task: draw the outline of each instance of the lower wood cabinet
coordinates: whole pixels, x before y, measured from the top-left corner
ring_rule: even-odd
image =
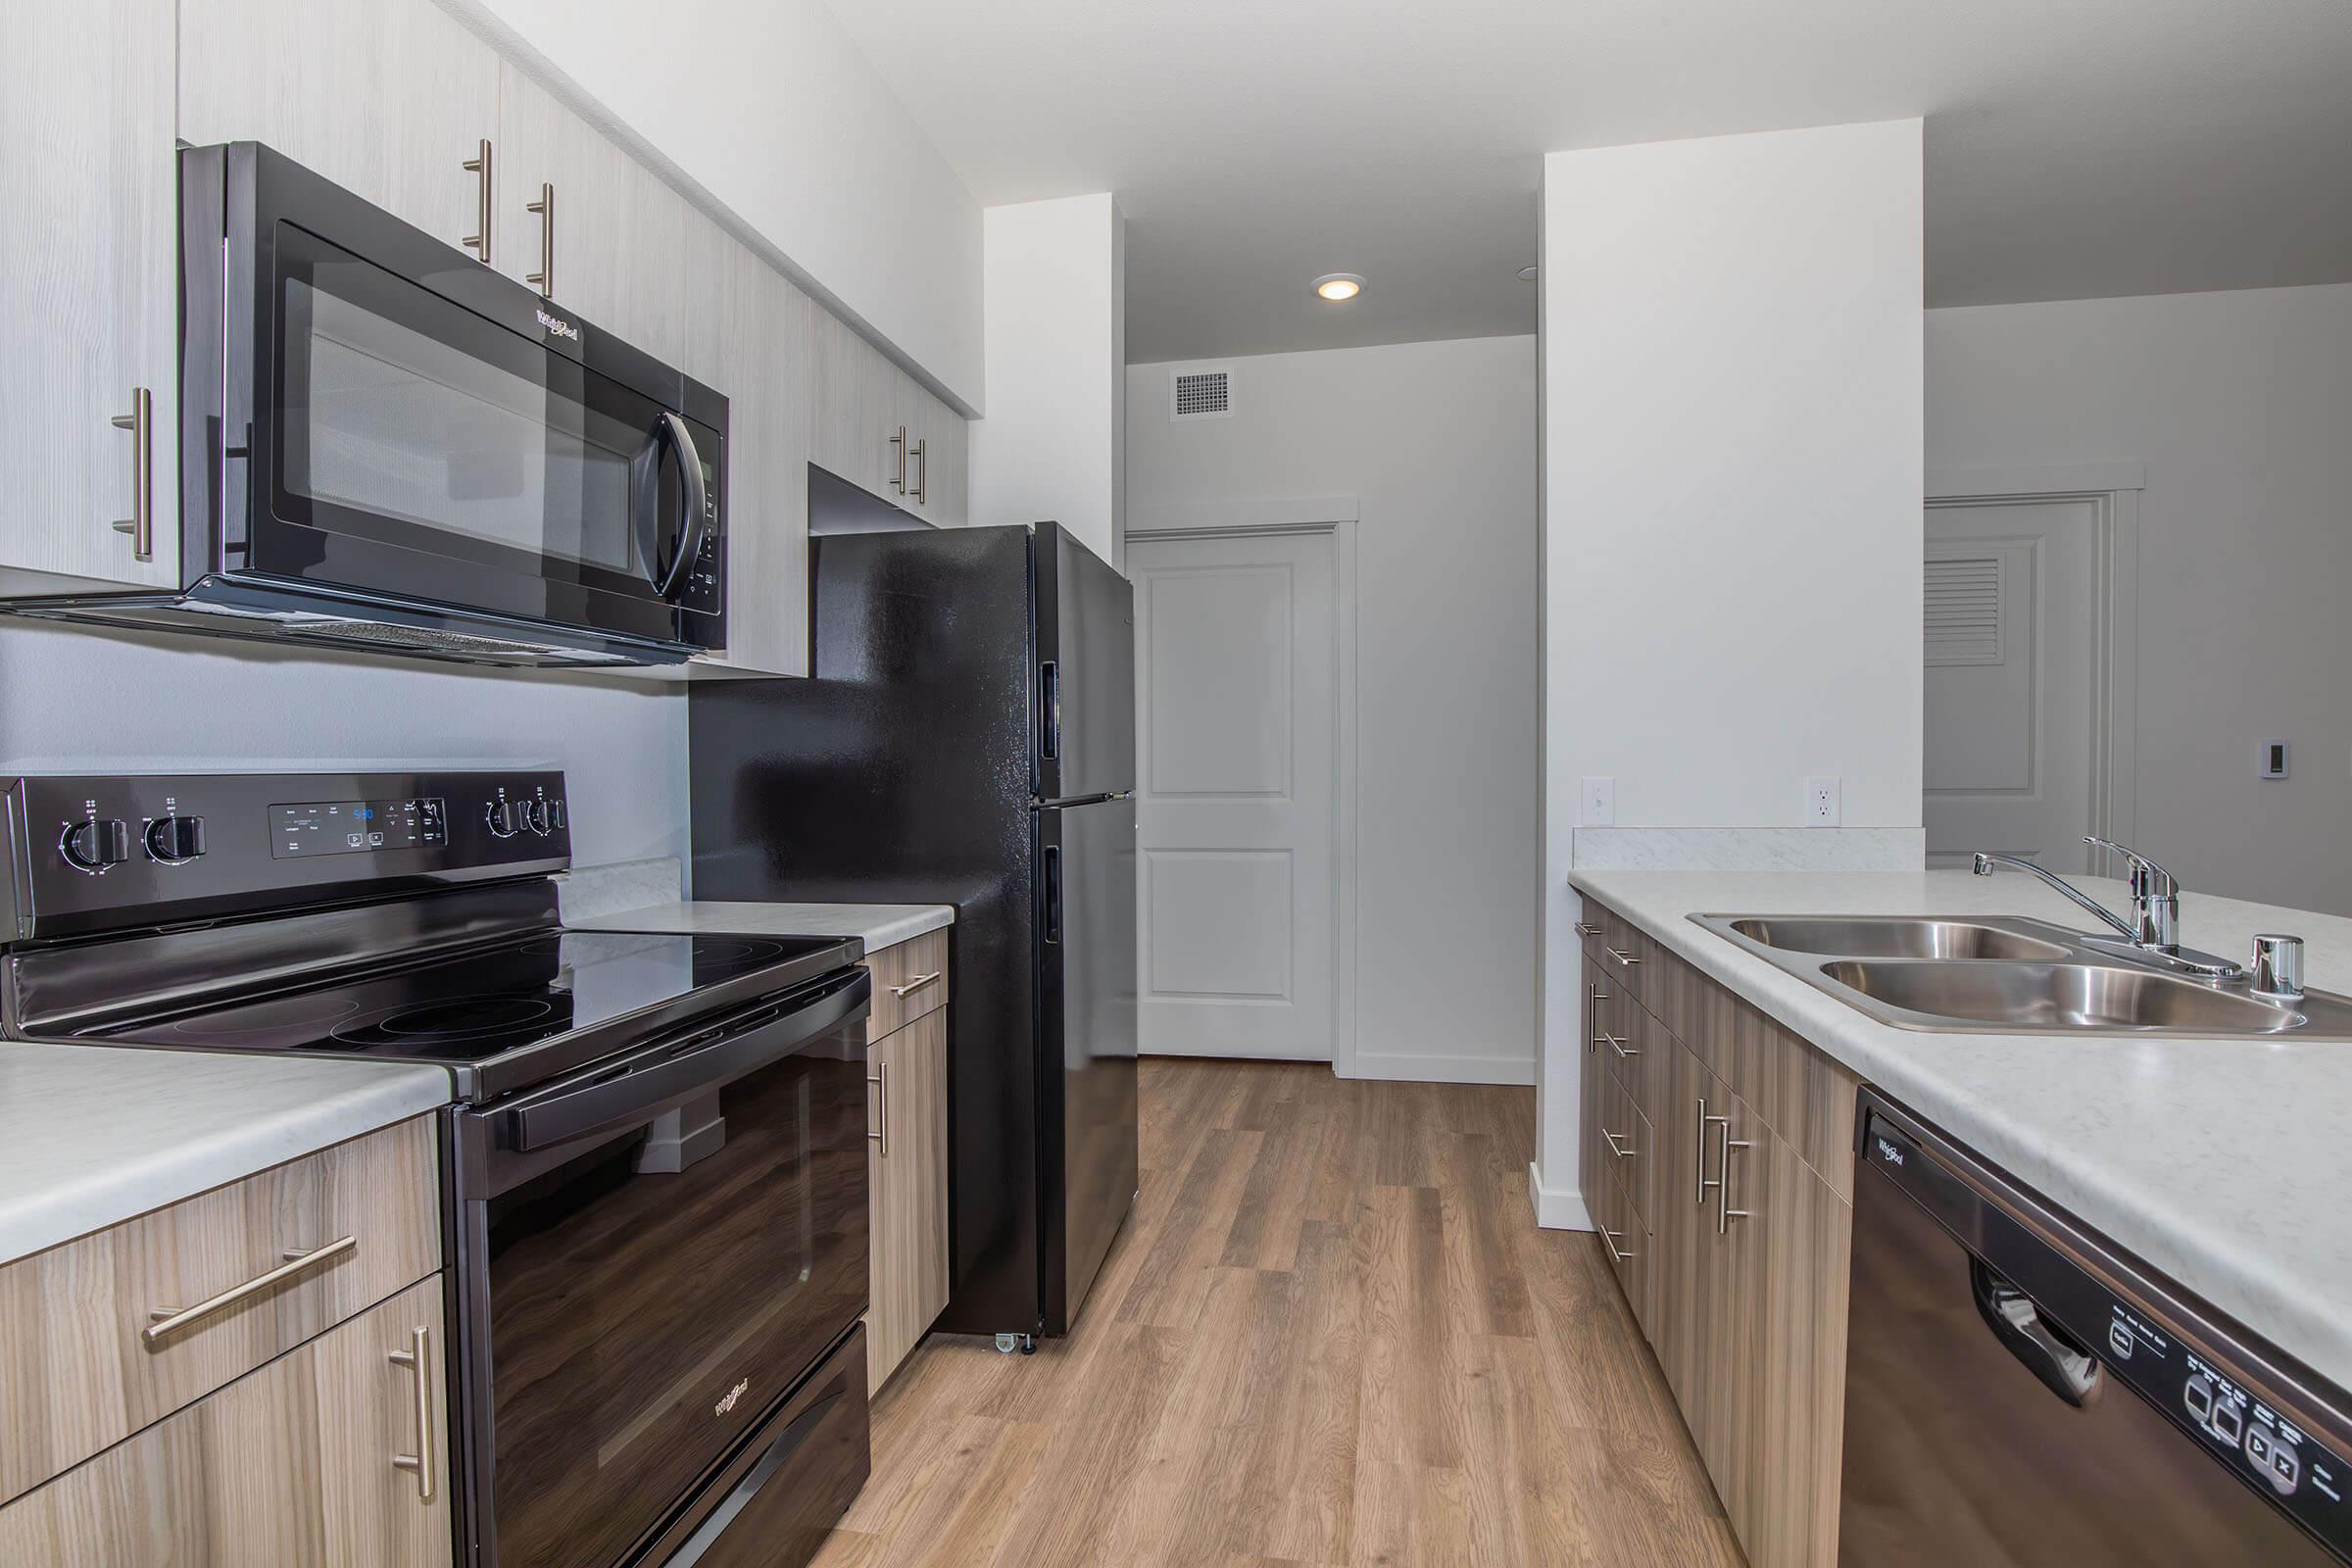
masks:
[[[0,1508],[0,1563],[29,1568],[439,1568],[452,1558],[441,1277],[434,1274]]]
[[[878,990],[931,977],[893,1000],[895,1008],[927,1007],[868,1046],[870,1274],[866,1329],[869,1389],[878,1391],[947,1306],[949,1291],[948,1129],[948,1018],[944,978],[946,944],[944,930],[869,956],[867,962]],[[884,1016],[879,998],[875,1016]]]
[[[1688,1041],[1653,1016],[1619,1012],[1584,1053],[1583,1176],[1615,1271],[1651,1345],[1741,1545],[1756,1568],[1825,1568],[1836,1561],[1850,1240],[1850,1138],[1833,1142],[1812,1109],[1788,1138],[1708,1064],[1732,1058],[1730,1041]],[[1686,1029],[1701,1030],[1741,1013],[1718,988],[1605,909],[1599,919],[1627,953],[1638,947],[1645,984],[1627,1008],[1672,994],[1689,1003],[1675,1013]],[[1793,1037],[1742,1025],[1741,1072],[1763,1085],[1825,1079],[1830,1087],[1810,1097],[1779,1096],[1777,1104],[1852,1103],[1853,1077]],[[1610,1036],[1638,1039],[1646,1057],[1616,1058],[1623,1075],[1610,1071]],[[1658,1096],[1645,1120],[1633,1100],[1636,1083]],[[1620,1154],[1629,1126],[1645,1139],[1640,1156]],[[1605,993],[1620,974],[1596,968],[1587,978]],[[1803,1060],[1754,1059],[1802,1052]]]

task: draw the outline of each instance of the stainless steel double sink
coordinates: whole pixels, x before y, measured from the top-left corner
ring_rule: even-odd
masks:
[[[1897,1027],[1930,1032],[2050,1034],[2113,1034],[2352,1040],[2352,1000],[2315,991],[2291,1002],[2272,1002],[2238,989],[2169,974],[2048,922],[2013,916],[1929,917],[1925,916],[1700,914],[1691,919],[1873,1018]]]

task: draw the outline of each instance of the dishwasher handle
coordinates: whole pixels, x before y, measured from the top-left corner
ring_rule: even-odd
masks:
[[[2053,1394],[2072,1406],[2084,1409],[2097,1401],[2105,1385],[2101,1366],[2095,1355],[2041,1313],[2033,1301],[1981,1258],[1970,1257],[1972,1294],[1979,1312],[1994,1337]]]

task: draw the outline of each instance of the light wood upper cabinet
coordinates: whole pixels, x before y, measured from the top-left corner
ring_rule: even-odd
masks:
[[[170,0],[103,0],[95,5],[12,7],[0,69],[0,318],[7,322],[7,372],[0,386],[0,462],[12,477],[4,521],[0,519],[0,590],[23,595],[178,582],[175,159],[173,149],[173,7]],[[140,521],[139,533],[117,530],[116,521]]]
[[[732,268],[731,241],[658,174],[514,65],[500,62],[498,216],[505,234],[495,261],[503,272],[545,295],[558,307],[706,382],[716,382],[716,348]]]
[[[960,526],[966,519],[967,423],[848,325],[821,309],[815,316],[808,460],[930,522]]]
[[[320,4],[314,0],[179,0],[178,135],[194,145],[255,139],[456,247],[478,235],[486,176],[466,167],[491,139],[489,260],[503,266],[530,236],[500,220],[500,62],[490,46],[428,0],[372,0],[367,4]]]
[[[730,671],[804,676],[809,671],[807,476],[808,420],[808,365],[815,308],[801,292],[749,249],[729,240],[729,277],[714,384],[730,398],[726,518],[728,647],[711,655],[708,662]]]
[[[0,1509],[0,1562],[37,1568],[442,1568],[452,1556],[441,1279],[436,1274]]]

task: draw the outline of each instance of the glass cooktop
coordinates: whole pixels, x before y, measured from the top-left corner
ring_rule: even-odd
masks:
[[[186,1015],[134,1022],[92,1033],[111,1043],[359,1056],[454,1064],[475,1062],[560,1036],[588,1033],[641,1014],[666,1014],[674,1003],[746,1001],[798,983],[811,972],[799,960],[841,947],[838,938],[703,936],[564,931],[489,948],[419,966]],[[772,971],[773,987],[761,985],[762,971]]]

